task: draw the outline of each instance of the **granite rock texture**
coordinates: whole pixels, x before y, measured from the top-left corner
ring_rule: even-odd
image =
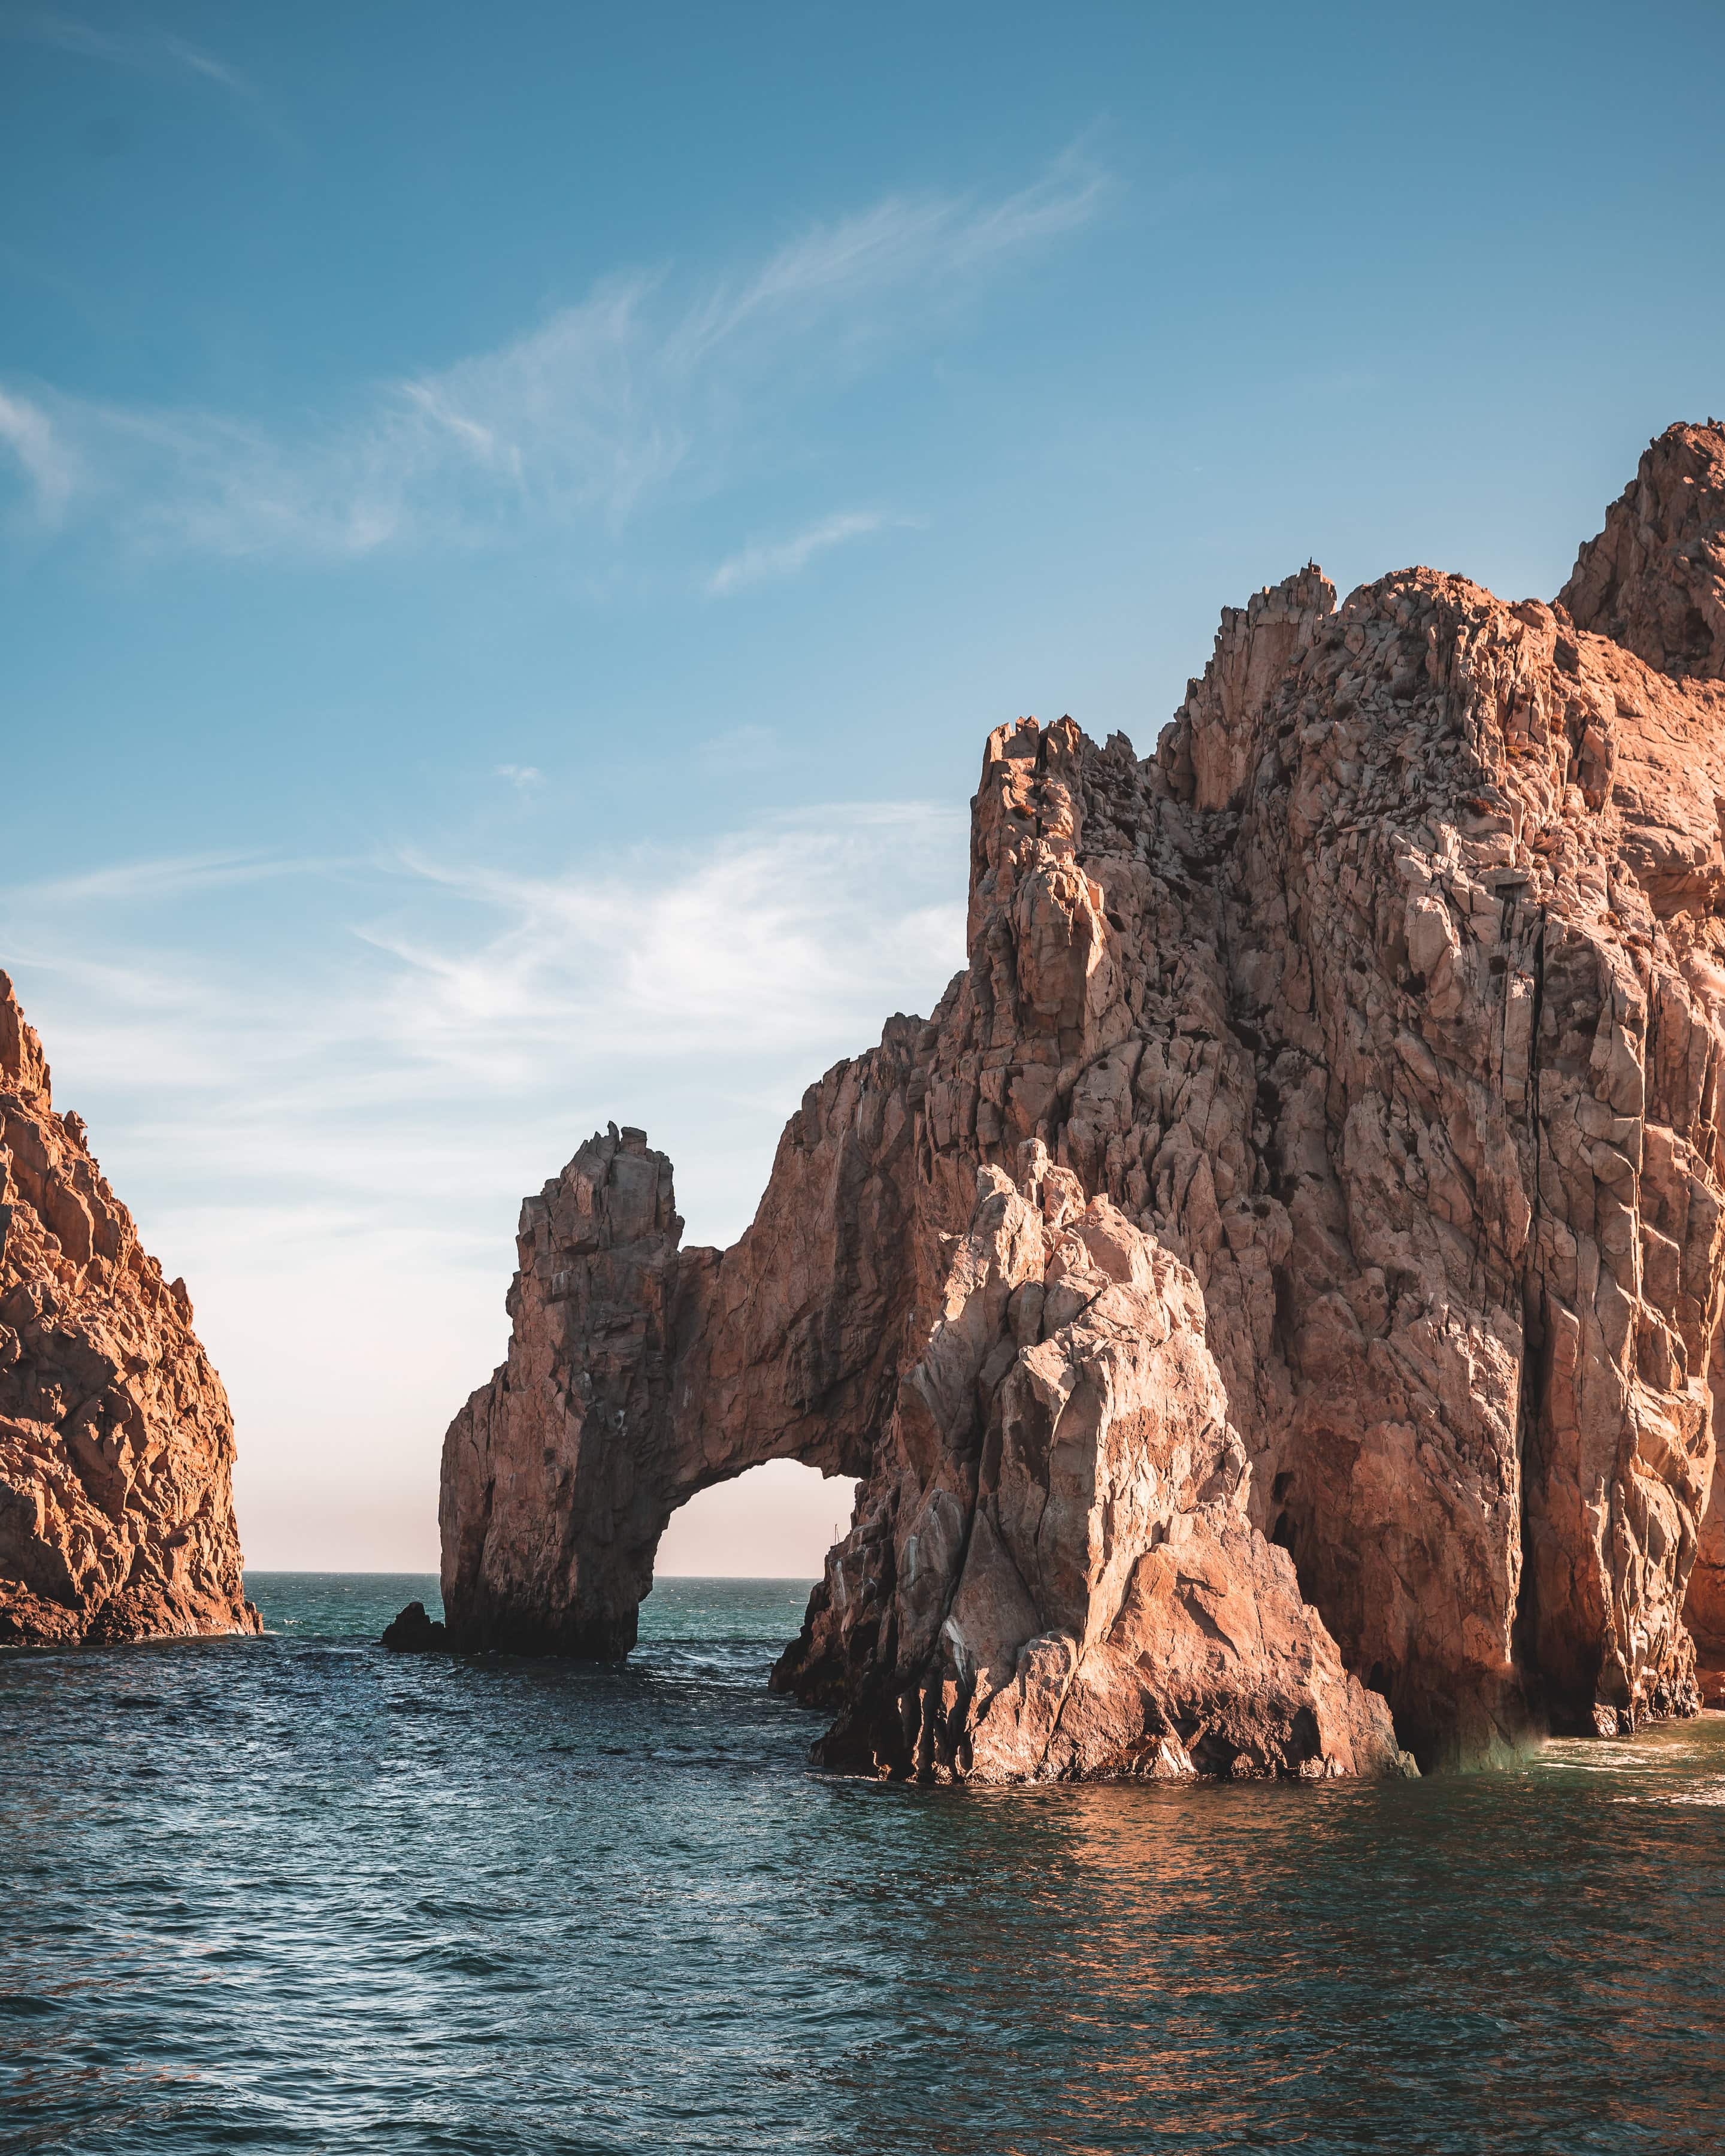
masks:
[[[444,1453],[444,1594],[455,1641],[624,1652],[665,1520],[694,1490],[772,1456],[863,1476],[855,1515],[775,1681],[835,1715],[821,1756],[876,1773],[989,1779],[1165,1772],[1331,1774],[1491,1757],[1542,1727],[1614,1732],[1692,1707],[1725,1669],[1725,1522],[1712,1496],[1725,1244],[1720,1084],[1725,1051],[1725,617],[1720,608],[1725,431],[1712,423],[1662,435],[1558,602],[1506,604],[1463,578],[1415,567],[1337,597],[1314,567],[1224,615],[1213,656],[1153,756],[1027,720],[990,737],[973,811],[968,962],[928,1021],[892,1019],[879,1047],[827,1073],[788,1123],[756,1223],[729,1251],[681,1250],[668,1163],[635,1132],[593,1140],[524,1214],[510,1361],[455,1421]]]
[[[80,1117],[53,1111],[48,1068],[34,1032],[22,1019],[9,978],[0,973],[0,1644],[116,1642],[154,1636],[257,1631],[257,1611],[246,1602],[231,1493],[234,1439],[227,1396],[193,1330],[193,1309],[182,1281],[166,1281],[96,1165]]]

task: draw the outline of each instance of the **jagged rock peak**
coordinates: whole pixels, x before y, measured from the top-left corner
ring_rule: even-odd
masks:
[[[1725,679],[1725,424],[1711,418],[1704,425],[1676,423],[1654,440],[1641,458],[1636,477],[1608,511],[1604,531],[1581,547],[1572,577],[1558,597],[1578,628],[1607,636],[1660,670],[1679,678]]]
[[[51,1113],[50,1071],[35,1032],[23,1019],[9,977],[0,971],[0,1077],[7,1091],[16,1096],[25,1107],[37,1113]]]
[[[1310,646],[1320,624],[1336,611],[1337,589],[1314,562],[1281,583],[1255,593],[1245,608],[1224,608],[1214,654],[1201,679],[1189,681],[1187,700],[1177,715],[1168,748],[1175,789],[1202,809],[1237,806],[1252,754],[1254,722],[1270,690],[1296,654]]]
[[[111,1641],[148,1636],[257,1630],[257,1612],[246,1602],[231,1496],[233,1430],[226,1395],[193,1330],[192,1304],[182,1280],[167,1283],[98,1167],[80,1117],[54,1111],[48,1065],[6,974],[0,973],[0,1642]]]

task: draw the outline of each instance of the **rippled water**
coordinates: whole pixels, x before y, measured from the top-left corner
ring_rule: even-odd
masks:
[[[1079,1788],[986,1795],[844,1784],[804,1771],[812,1720],[763,1688],[769,1657],[798,1624],[804,1589],[783,1583],[663,1582],[644,1609],[644,1644],[625,1673],[499,1660],[395,1659],[369,1643],[423,1580],[265,1574],[250,1582],[271,1629],[264,1639],[0,1656],[0,2140],[5,2150],[455,2152],[465,2156],[754,2152],[1428,2151],[1702,2150],[1725,2148],[1725,1717],[1612,1747],[1553,1745],[1518,1773],[1380,1787]]]

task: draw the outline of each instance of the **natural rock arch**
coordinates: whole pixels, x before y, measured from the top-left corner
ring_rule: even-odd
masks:
[[[866,1475],[892,1373],[884,1365],[885,1336],[898,1312],[881,1290],[879,1242],[896,1218],[893,1185],[853,1147],[807,1162],[788,1132],[778,1162],[793,1167],[783,1207],[769,1206],[732,1251],[681,1247],[670,1163],[637,1129],[613,1127],[584,1143],[560,1175],[521,1209],[509,1358],[455,1418],[445,1440],[440,1507],[446,1609],[452,1630],[465,1645],[616,1659],[631,1648],[660,1540],[672,1515],[700,1491],[773,1460],[793,1459],[828,1475]],[[816,1263],[775,1265],[781,1213],[818,1224]],[[846,1106],[870,1123],[870,1088],[855,1086]]]
[[[1028,720],[990,737],[973,814],[968,963],[929,1020],[891,1019],[878,1047],[828,1072],[788,1124],[756,1223],[732,1250],[679,1251],[669,1164],[634,1131],[593,1140],[524,1215],[511,1361],[456,1419],[444,1460],[444,1589],[458,1641],[623,1652],[668,1507],[705,1481],[780,1456],[869,1478],[778,1681],[839,1713],[824,1753],[834,1763],[931,1775],[1370,1771],[1394,1759],[1383,1699],[1426,1759],[1482,1755],[1544,1726],[1615,1733],[1725,1691],[1725,1520],[1713,1472],[1725,1262],[1725,428],[1661,436],[1557,602],[1507,605],[1463,578],[1414,568],[1336,598],[1312,567],[1224,615],[1214,651],[1153,757]]]

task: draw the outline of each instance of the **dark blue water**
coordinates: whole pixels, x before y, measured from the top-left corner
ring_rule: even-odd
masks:
[[[526,1662],[390,1657],[369,1642],[422,1579],[265,1575],[250,1583],[272,1630],[263,1639],[0,1656],[0,2148],[73,2152],[360,2151],[491,2156],[780,2151],[988,2156],[1048,2151],[1558,2152],[1725,2149],[1725,1717],[1615,1747],[1553,1746],[1517,1773],[1388,1786],[1076,1788],[988,1795],[843,1784],[803,1770],[812,1720],[763,1687],[769,1657],[797,1626],[804,1589],[783,1583],[666,1582],[644,1609],[644,1645],[624,1674]]]

